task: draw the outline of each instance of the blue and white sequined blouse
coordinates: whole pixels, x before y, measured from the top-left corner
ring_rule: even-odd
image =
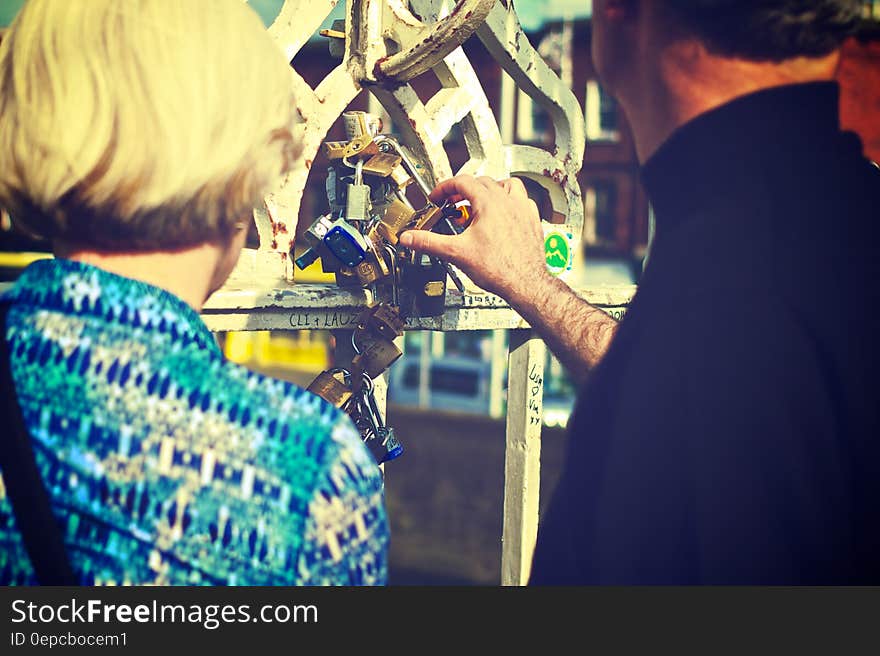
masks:
[[[13,379],[39,467],[61,525],[71,561],[83,584],[359,585],[386,583],[388,534],[381,475],[349,419],[325,401],[293,385],[256,374],[224,359],[207,327],[192,308],[164,290],[81,263],[58,259],[39,261],[28,267],[5,297],[12,301],[6,328]],[[36,583],[0,478],[0,585]]]

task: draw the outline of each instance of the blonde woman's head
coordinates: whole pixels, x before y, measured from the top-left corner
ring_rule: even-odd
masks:
[[[111,250],[175,249],[229,238],[236,223],[247,217],[266,191],[287,171],[296,155],[290,129],[293,107],[290,67],[254,12],[241,0],[28,0],[0,42],[0,202],[24,228],[51,239]]]

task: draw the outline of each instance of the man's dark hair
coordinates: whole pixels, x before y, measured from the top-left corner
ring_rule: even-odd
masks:
[[[858,0],[665,0],[686,29],[696,34],[706,45],[711,52],[721,55],[761,61],[778,61],[799,56],[816,57],[828,54],[834,50],[850,35],[854,33],[858,24],[862,3]]]

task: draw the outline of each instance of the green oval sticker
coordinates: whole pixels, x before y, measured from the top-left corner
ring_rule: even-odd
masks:
[[[571,268],[571,252],[568,239],[562,234],[558,232],[550,232],[545,237],[544,245],[545,257],[545,261],[548,269],[552,274],[557,276]]]

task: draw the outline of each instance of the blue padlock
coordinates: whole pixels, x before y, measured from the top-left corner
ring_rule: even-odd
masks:
[[[369,248],[366,238],[355,228],[342,219],[338,219],[324,237],[324,244],[331,253],[346,266],[352,268],[364,260]]]
[[[387,454],[380,461],[380,463],[387,462],[396,458],[403,454],[403,446],[397,439],[392,428],[387,428],[387,436],[384,445]]]

